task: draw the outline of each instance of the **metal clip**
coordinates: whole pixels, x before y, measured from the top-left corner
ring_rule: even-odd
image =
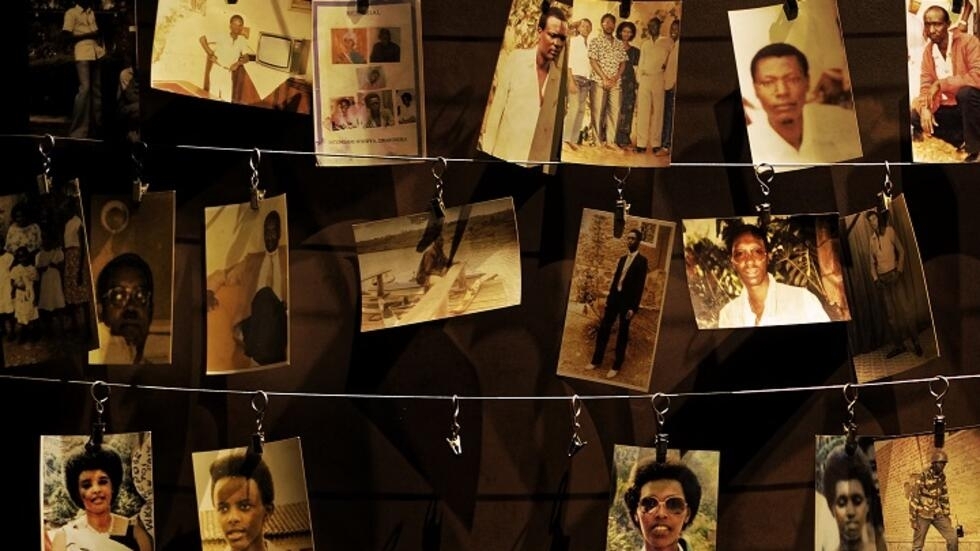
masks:
[[[655,412],[657,420],[657,432],[655,436],[656,460],[657,464],[664,464],[666,461],[669,439],[668,434],[664,431],[665,419],[665,415],[669,410],[670,401],[668,396],[662,393],[656,393],[651,398],[651,404]],[[658,407],[658,401],[663,401],[663,407]]]
[[[45,134],[39,144],[39,150],[42,160],[42,168],[41,172],[37,177],[38,193],[45,196],[51,192],[53,180],[51,174],[51,168],[52,162],[51,155],[55,146],[55,138],[49,134]]]
[[[102,445],[106,427],[102,417],[110,392],[110,388],[104,381],[98,380],[93,382],[90,388],[90,394],[95,402],[96,416],[96,421],[92,424],[92,428],[90,438],[85,446],[88,451],[98,450]]]
[[[131,159],[133,163],[134,175],[132,190],[132,200],[135,205],[140,205],[143,196],[148,192],[149,184],[143,182],[143,168],[144,162],[148,149],[148,145],[141,141],[137,141],[132,146]]]
[[[755,176],[759,184],[762,196],[762,200],[755,208],[760,217],[760,226],[764,229],[768,227],[770,220],[771,204],[768,200],[771,190],[770,185],[773,181],[775,176],[775,171],[773,167],[767,163],[763,163],[754,167]]]
[[[614,169],[613,178],[616,184],[617,196],[614,213],[614,222],[613,233],[614,237],[618,238],[622,236],[625,228],[625,217],[629,214],[630,204],[624,199],[623,192],[625,183],[629,176],[631,171],[631,167],[626,167],[626,173],[621,178]]]
[[[798,17],[799,9],[798,0],[785,0],[783,10],[786,16],[787,20],[791,21],[796,19]]]
[[[885,161],[885,176],[883,184],[882,191],[877,194],[877,203],[876,207],[878,215],[889,211],[892,200],[894,186],[891,178],[889,162]]]
[[[846,437],[845,452],[849,455],[853,455],[857,448],[857,426],[855,420],[855,413],[854,409],[858,399],[858,388],[848,383],[843,387],[843,392],[846,402],[847,419],[843,425]]]
[[[446,159],[441,156],[437,158],[437,164],[433,165],[431,172],[435,180],[435,190],[433,198],[431,200],[431,209],[433,214],[436,218],[443,219],[446,215],[446,208],[443,199],[444,182],[442,178],[448,168],[448,163]],[[441,170],[436,168],[441,166]]]
[[[631,0],[620,0],[619,15],[621,19],[625,19],[630,17],[631,7]]]
[[[572,396],[571,400],[572,422],[572,437],[568,447],[567,453],[568,457],[572,457],[589,443],[582,440],[578,432],[581,427],[579,420],[582,408],[581,400],[577,394]]]
[[[947,378],[941,375],[937,375],[936,378],[929,382],[929,389],[930,393],[936,400],[936,404],[938,412],[934,418],[934,446],[937,448],[942,448],[945,442],[946,418],[943,412],[943,399],[949,388],[949,382]],[[934,382],[942,382],[942,390],[937,390],[932,387]]]
[[[251,406],[256,415],[256,431],[252,436],[249,451],[255,454],[262,454],[265,437],[263,423],[265,414],[269,401],[267,393],[261,390],[254,393],[251,402]]]
[[[450,436],[446,440],[454,454],[458,456],[462,454],[462,446],[460,432],[459,414],[460,408],[459,399],[457,395],[453,395],[452,400],[452,419],[450,428],[451,432]]]
[[[261,201],[265,198],[265,191],[259,188],[259,173],[258,169],[261,158],[261,151],[256,148],[252,150],[249,163],[252,171],[250,183],[250,205],[252,210],[259,210]]]

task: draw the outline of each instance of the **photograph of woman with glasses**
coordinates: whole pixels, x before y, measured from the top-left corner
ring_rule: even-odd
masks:
[[[123,365],[168,364],[171,360],[173,258],[175,198],[174,192],[146,193],[141,199],[139,209],[132,209],[128,198],[109,196],[95,196],[92,200],[92,269],[95,279],[95,298],[99,348],[88,353],[90,364]]]
[[[606,551],[701,551],[714,550],[717,507],[718,452],[669,450],[666,462],[657,463],[654,449],[623,446],[616,446],[615,454],[617,491],[610,509]]]

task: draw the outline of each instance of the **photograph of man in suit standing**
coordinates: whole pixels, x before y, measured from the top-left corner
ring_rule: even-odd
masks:
[[[639,247],[643,237],[642,232],[637,229],[630,229],[626,235],[627,253],[618,260],[617,267],[611,283],[603,316],[597,331],[596,345],[591,362],[585,368],[593,371],[602,364],[613,324],[618,319],[618,330],[613,365],[606,374],[606,378],[611,379],[617,376],[624,362],[629,338],[630,322],[638,310],[642,298],[648,270],[647,258],[639,253]]]

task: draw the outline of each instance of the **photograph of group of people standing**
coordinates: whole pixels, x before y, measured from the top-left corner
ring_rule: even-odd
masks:
[[[563,161],[591,164],[666,167],[670,161],[674,100],[676,88],[681,22],[681,2],[638,2],[633,4],[628,17],[619,17],[618,2],[577,2],[574,9],[574,20],[570,22],[567,44],[569,76],[565,118],[563,122],[561,157]]]
[[[93,293],[86,234],[80,199],[75,185],[67,184],[41,196],[23,194],[0,196],[0,241],[4,242],[0,255],[0,333],[3,344],[3,365],[8,367],[32,364],[97,347],[94,322]]]
[[[514,0],[480,134],[479,149],[495,157],[524,164],[532,164],[559,159],[566,162],[614,166],[665,166],[669,165],[681,19],[681,1],[633,3],[629,17],[619,17],[619,2],[581,0],[572,7],[556,2],[543,12],[533,1]]]

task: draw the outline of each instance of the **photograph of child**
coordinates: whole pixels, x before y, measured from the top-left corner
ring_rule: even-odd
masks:
[[[198,508],[202,550],[215,551],[232,549],[273,551],[296,550],[315,551],[303,456],[299,437],[264,443],[260,454],[249,448],[236,448],[192,453],[193,470]]]

